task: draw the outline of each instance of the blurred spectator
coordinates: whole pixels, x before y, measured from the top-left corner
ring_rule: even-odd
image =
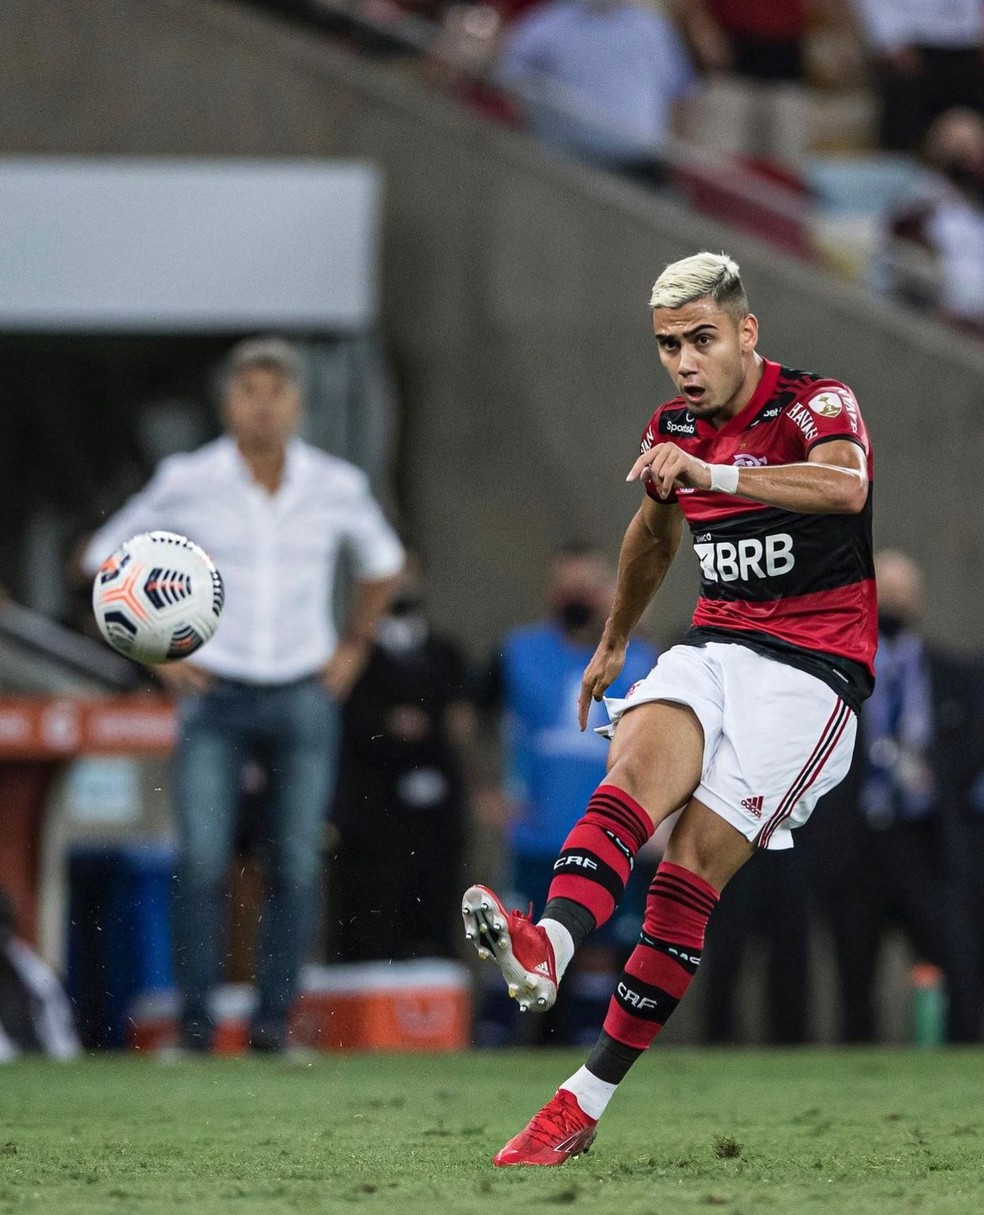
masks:
[[[81,1047],[73,1022],[70,1004],[56,975],[32,949],[15,935],[15,917],[12,903],[5,891],[0,887],[0,1062],[7,1062],[26,1053],[43,1053],[59,1059],[68,1059],[78,1055]]]
[[[660,14],[627,0],[551,0],[527,12],[507,31],[500,68],[501,80],[522,92],[532,128],[544,143],[565,153],[658,185],[662,182],[661,145],[680,123],[680,108],[697,81],[684,43],[674,24]]]
[[[205,1000],[220,971],[224,884],[234,844],[241,772],[245,761],[261,753],[271,774],[265,835],[267,903],[261,922],[258,964],[258,1001],[249,1041],[255,1050],[280,1050],[299,969],[317,915],[324,820],[334,776],[339,710],[369,657],[376,626],[403,562],[402,548],[372,497],[362,471],[301,441],[295,434],[302,414],[301,365],[297,351],[283,340],[261,337],[233,348],[223,378],[223,418],[228,434],[192,453],[164,459],[152,480],[99,529],[89,544],[84,562],[91,571],[119,544],[142,530],[167,529],[190,536],[210,553],[224,577],[227,595],[222,625],[194,660],[156,668],[164,684],[180,697],[173,789],[180,854],[174,917],[175,961],[183,998],[181,1028],[184,1047],[209,1049],[213,1028]],[[339,637],[328,614],[340,548],[353,552],[358,578],[346,626]]]
[[[696,108],[699,116],[694,134],[698,141],[729,152],[797,164],[809,149],[809,107],[805,90],[806,68],[805,44],[811,0],[790,0],[780,5],[771,0],[679,0],[677,8],[700,66],[711,78]]]
[[[429,83],[455,97],[486,117],[505,125],[520,127],[524,124],[520,108],[510,95],[495,82],[495,68],[505,25],[537,0],[498,0],[494,3],[450,3],[444,13],[439,31],[429,47],[429,60],[424,74]]]
[[[936,118],[927,133],[923,153],[932,173],[922,181],[915,196],[889,217],[880,271],[883,287],[897,298],[915,306],[933,309],[960,326],[984,336],[984,116],[968,109],[953,109]]]
[[[881,148],[894,151],[916,151],[933,119],[949,108],[964,106],[984,111],[984,3],[980,0],[852,0],[866,38],[879,98],[879,140]]]
[[[752,945],[763,947],[766,980],[762,1040],[779,1045],[798,1045],[809,1041],[809,996],[811,977],[810,942],[811,911],[807,849],[801,840],[794,849],[775,853],[762,849],[726,884],[710,931],[701,968],[703,975],[703,1029],[706,1042],[713,1044],[734,1044],[742,1039],[739,1017],[740,984]]]
[[[413,563],[402,576],[364,670],[345,704],[342,752],[333,821],[337,833],[331,870],[329,956],[342,962],[456,955],[459,930],[457,903],[465,828],[465,799],[459,749],[473,734],[474,712],[463,691],[464,661],[455,644],[431,630],[424,608],[424,584],[418,567]]]
[[[879,604],[879,644],[874,695],[864,705],[854,763],[848,777],[818,808],[813,836],[816,883],[832,932],[840,983],[841,1035],[845,1042],[872,1042],[877,1036],[873,992],[881,944],[891,923],[899,923],[920,959],[936,964],[943,973],[949,996],[948,1037],[951,1042],[973,1042],[981,1038],[982,1012],[974,934],[957,880],[957,859],[965,847],[961,834],[969,813],[974,779],[984,766],[984,726],[976,664],[930,647],[921,637],[918,624],[922,609],[923,575],[915,563],[902,552],[884,550],[875,556]]]
[[[579,732],[577,706],[582,676],[598,642],[613,602],[614,574],[604,554],[587,546],[569,545],[553,556],[546,593],[549,619],[507,633],[476,691],[479,706],[501,712],[506,770],[502,789],[477,799],[477,806],[505,832],[510,872],[506,884],[515,906],[543,908],[551,875],[551,865],[579,810],[604,777],[608,747],[592,730],[608,720],[602,705],[593,703],[587,732]],[[648,884],[641,863],[614,918],[578,954],[554,1010],[539,1023],[558,1040],[578,1042],[581,1034],[595,1036],[598,1016],[604,1013],[618,966],[635,942]],[[479,1044],[496,1045],[512,1040],[517,1032],[517,1007],[496,985],[479,1016]],[[653,646],[637,639],[630,642],[624,669],[608,693],[614,697],[624,696],[631,685],[648,674],[658,657]]]
[[[349,35],[351,41],[358,50],[376,57],[398,57],[419,55],[432,39],[448,5],[446,0],[357,0],[339,8],[350,13],[354,20]]]
[[[984,994],[984,765],[981,766],[973,785],[971,796],[958,806],[958,842],[957,873],[961,894],[967,908],[975,939],[977,968],[977,990]],[[973,677],[979,696],[977,708],[978,717],[984,718],[984,655],[976,660]]]

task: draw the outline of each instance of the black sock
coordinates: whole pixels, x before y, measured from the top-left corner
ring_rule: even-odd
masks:
[[[617,1041],[603,1030],[596,1044],[588,1058],[585,1065],[588,1071],[602,1081],[613,1084],[619,1084],[643,1051],[626,1045]]]
[[[571,934],[575,952],[595,927],[595,920],[589,911],[579,903],[563,897],[552,897],[546,904],[541,918],[549,918],[561,924]]]

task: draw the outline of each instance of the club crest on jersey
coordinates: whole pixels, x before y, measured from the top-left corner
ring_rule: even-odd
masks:
[[[813,412],[825,418],[833,418],[839,416],[843,408],[843,401],[839,395],[829,391],[825,391],[810,399],[808,405]]]

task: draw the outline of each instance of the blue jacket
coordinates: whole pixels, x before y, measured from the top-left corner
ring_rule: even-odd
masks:
[[[605,778],[608,742],[593,732],[593,727],[608,722],[603,704],[592,704],[587,730],[582,735],[577,724],[577,705],[583,673],[594,647],[571,644],[556,623],[546,622],[512,631],[504,638],[501,672],[509,788],[520,807],[519,817],[510,830],[510,840],[514,853],[555,856],[597,785]],[[657,650],[645,642],[630,641],[624,669],[607,694],[621,697],[656,664]]]

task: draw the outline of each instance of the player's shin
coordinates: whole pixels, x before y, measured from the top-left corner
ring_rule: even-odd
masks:
[[[545,929],[553,945],[559,978],[576,949],[591,931],[611,917],[623,893],[638,852],[653,834],[654,826],[649,814],[628,793],[614,785],[602,784],[591,797],[584,815],[571,830],[553,867],[553,876],[540,925]]]
[[[630,956],[616,986],[599,1040],[584,1066],[561,1086],[574,1094],[583,1111],[597,1119],[633,1063],[645,1051],[671,1015],[688,988],[701,960],[707,923],[720,894],[702,878],[683,867],[665,861],[660,864],[648,894],[646,914],[639,943]]]

